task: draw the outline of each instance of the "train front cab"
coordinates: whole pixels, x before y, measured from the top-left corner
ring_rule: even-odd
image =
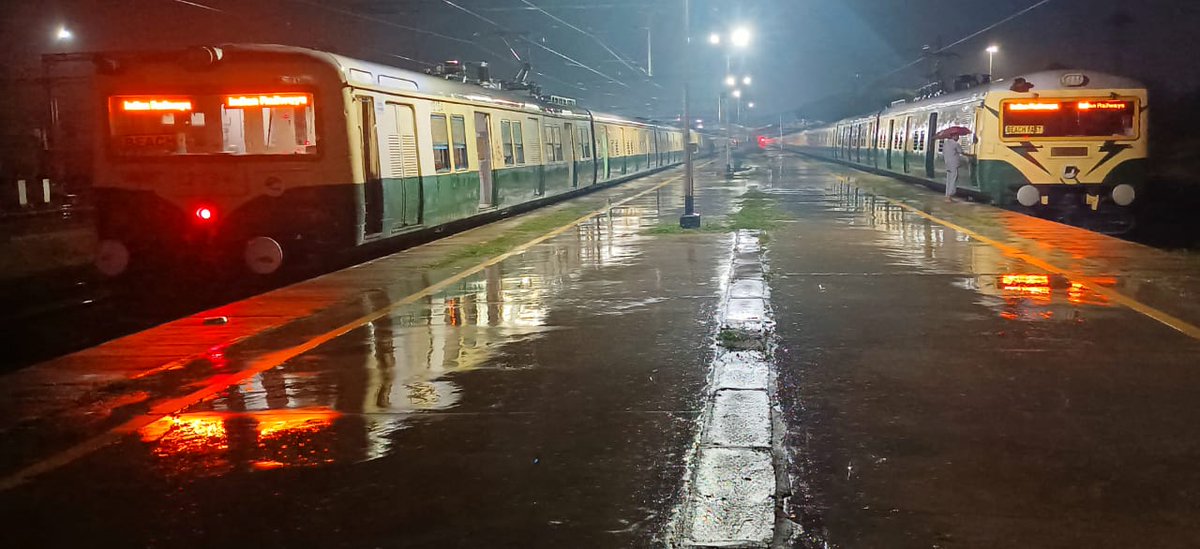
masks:
[[[132,56],[110,61],[97,77],[102,116],[94,183],[100,246],[96,264],[104,274],[118,275],[131,264],[158,267],[164,263],[249,264],[251,269],[269,273],[280,265],[283,247],[299,239],[336,246],[352,242],[351,227],[336,212],[354,210],[348,143],[339,128],[343,125],[340,78],[330,63],[315,56],[280,55],[264,51],[224,57],[218,49],[202,48],[199,62],[194,50],[178,56]]]
[[[1034,210],[1072,208],[1123,213],[1135,203],[1145,184],[1147,165],[1147,96],[1145,88],[1131,87],[1109,89],[1051,89],[1038,93],[998,92],[990,93],[977,117],[978,133],[982,137],[977,150],[976,184],[998,204],[1019,204]]]

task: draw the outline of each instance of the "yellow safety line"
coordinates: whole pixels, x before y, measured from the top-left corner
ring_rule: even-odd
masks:
[[[1094,278],[1059,267],[1011,246],[987,237],[975,231],[925,212],[898,200],[873,193],[877,197],[919,216],[969,236],[980,242],[993,246],[1007,255],[1021,260],[1033,266],[1052,273],[1064,276],[1090,290],[1167,326],[1187,336],[1200,340],[1200,327],[1098,283]]]
[[[229,374],[215,377],[204,387],[187,395],[158,403],[147,412],[130,419],[124,423],[68,449],[30,465],[0,480],[0,491],[8,490],[35,477],[71,463],[167,416],[173,415],[256,375],[281,365],[285,362],[371,322],[388,315],[397,309],[429,296],[509,258],[515,256],[605,212],[614,207],[629,202],[683,179],[683,175],[678,175],[642,191],[589,213],[569,223],[556,228],[505,253],[491,258],[428,287],[295,346],[270,353],[252,361],[246,368]]]

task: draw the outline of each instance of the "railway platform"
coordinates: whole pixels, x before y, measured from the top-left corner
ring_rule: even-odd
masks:
[[[878,176],[791,155],[762,155],[749,173],[727,181],[713,164],[697,169],[697,203],[705,224],[698,232],[676,229],[683,203],[680,169],[671,170],[199,314],[4,376],[0,389],[0,498],[3,546],[162,546],[479,547],[798,546],[802,547],[1195,546],[1200,493],[1197,391],[1200,387],[1200,260],[969,202],[944,203],[939,195]]]

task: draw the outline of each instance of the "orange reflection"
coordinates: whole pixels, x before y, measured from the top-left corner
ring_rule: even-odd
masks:
[[[236,463],[243,463],[249,468],[257,470],[316,465],[333,462],[330,445],[318,442],[317,437],[330,430],[340,413],[326,408],[296,410],[277,410],[240,414],[229,414],[206,412],[166,417],[140,430],[141,440],[153,446],[153,455],[164,460],[172,460],[172,468],[202,469],[210,473],[220,473]]]
[[[1107,306],[1109,303],[1108,299],[1104,296],[1086,288],[1082,283],[1072,282],[1070,287],[1067,292],[1068,300],[1070,303],[1080,305],[1098,305]],[[1098,279],[1094,281],[1103,286],[1110,286],[1115,285],[1115,279]]]
[[[1044,286],[1049,287],[1050,280],[1049,275],[1034,275],[1012,274],[1006,274],[1001,277],[1002,286]]]
[[[1025,296],[1041,300],[1049,300],[1052,292],[1051,283],[1049,275],[1013,274],[1001,275],[1000,287],[1003,292]]]
[[[226,430],[224,426],[224,416],[220,414],[191,414],[183,416],[174,416],[166,417],[141,429],[142,440],[146,442],[155,442],[169,435],[180,437],[210,440],[223,440],[226,436]]]
[[[1088,288],[1085,283],[1072,281],[1058,275],[1034,274],[1000,274],[997,286],[1004,297],[1016,299],[1028,298],[1034,301],[1048,303],[1054,299],[1055,290],[1061,292],[1065,290],[1066,301],[1073,305],[1109,306],[1109,300],[1104,296]],[[1108,287],[1116,285],[1116,279],[1109,277],[1090,280],[1096,284]],[[1054,315],[1048,311],[1041,313],[1043,319],[1051,319]],[[1006,314],[1002,313],[1003,318],[1015,318],[1021,315]],[[1064,293],[1058,293],[1060,299]]]
[[[280,412],[275,411],[253,414],[258,421],[256,428],[260,439],[306,432],[315,432],[328,428],[339,414],[333,410],[325,409]]]

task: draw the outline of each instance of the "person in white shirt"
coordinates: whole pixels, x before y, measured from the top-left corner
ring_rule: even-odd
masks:
[[[959,169],[965,159],[965,155],[963,149],[959,141],[960,137],[956,135],[947,139],[943,148],[943,152],[946,168],[946,175],[945,194],[947,201],[951,201],[956,193],[956,186]]]

